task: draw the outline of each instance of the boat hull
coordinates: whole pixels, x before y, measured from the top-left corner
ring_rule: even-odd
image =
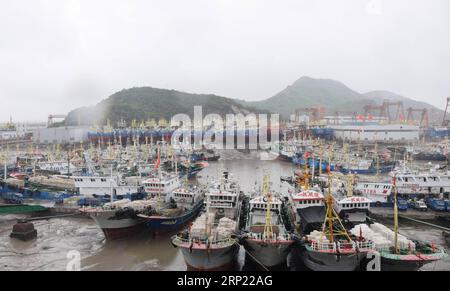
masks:
[[[421,268],[426,265],[437,261],[440,257],[435,258],[437,259],[431,259],[421,258],[413,256],[400,256],[403,257],[409,257],[402,259],[397,259],[394,257],[389,257],[381,255],[381,271],[417,271]],[[444,257],[444,255],[441,256]]]
[[[203,200],[201,200],[190,210],[186,212],[182,215],[176,217],[172,217],[152,216],[149,217],[139,216],[145,219],[145,224],[150,231],[156,233],[160,233],[167,232],[176,231],[181,229],[198,216],[201,211],[203,207]]]
[[[260,263],[269,268],[278,266],[286,263],[287,257],[290,251],[290,247],[295,241],[275,242],[266,242],[258,240],[245,239],[244,247],[249,254],[251,259],[256,259]]]
[[[115,215],[115,211],[103,211],[105,212],[89,213],[89,216],[93,219],[103,232],[107,240],[115,240],[134,235],[138,233],[143,230],[144,220],[137,218],[126,218],[118,220],[117,219],[113,219]]]
[[[221,247],[212,247],[207,249],[206,245],[194,245],[191,249],[189,245],[179,246],[183,255],[186,264],[189,271],[222,271],[229,270],[233,265],[239,251],[239,245],[235,243],[236,244],[231,244]]]
[[[304,250],[300,251],[300,257],[303,262],[305,266],[314,271],[354,271],[359,269],[362,257],[365,255],[363,254],[352,253],[348,254],[340,254],[340,255],[331,253],[319,252]]]

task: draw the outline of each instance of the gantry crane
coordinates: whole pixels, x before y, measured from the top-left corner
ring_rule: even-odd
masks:
[[[388,100],[384,100],[382,105],[368,105],[364,106],[365,116],[367,116],[372,113],[376,111],[380,112],[379,113],[379,117],[386,120],[390,123],[394,121],[398,121],[401,122],[405,120],[404,107],[403,102],[401,101],[397,101],[393,102]],[[397,106],[397,110],[395,118],[394,119],[391,115],[390,108],[391,107],[393,106]]]
[[[300,108],[296,109],[295,113],[297,119],[299,117],[301,113],[305,113],[310,117],[312,122],[317,122],[321,120],[325,114],[325,108],[323,107],[313,107],[311,108]]]
[[[450,106],[450,97],[447,98],[447,103],[444,116],[442,126],[448,127],[447,126],[449,125],[450,121],[450,120],[447,119],[447,115],[449,112],[449,110],[448,110]]]
[[[419,122],[420,127],[429,127],[429,112],[427,108],[421,109],[415,109],[410,107],[410,108],[407,109],[408,116],[407,114],[407,119],[406,119],[408,123],[412,123],[417,120],[414,117],[414,113],[421,113],[420,124]]]

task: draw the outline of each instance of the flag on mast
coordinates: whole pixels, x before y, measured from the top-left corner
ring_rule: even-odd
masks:
[[[158,154],[158,159],[155,165],[154,170],[155,171],[157,171],[158,170],[161,163],[161,160],[159,155]]]

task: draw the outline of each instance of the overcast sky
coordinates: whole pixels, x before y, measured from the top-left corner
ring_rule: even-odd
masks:
[[[137,86],[148,86],[173,89],[196,93],[212,93],[224,96],[249,100],[259,100],[271,97],[302,76],[337,79],[360,93],[383,88],[414,99],[426,101],[441,108],[445,107],[445,98],[450,95],[450,1],[446,0],[291,0],[176,0],[0,0],[0,120],[7,120],[11,114],[15,120],[45,120],[49,114],[64,114],[77,107],[95,104],[121,89]]]

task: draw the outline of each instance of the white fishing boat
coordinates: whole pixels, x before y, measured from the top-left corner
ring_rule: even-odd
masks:
[[[249,212],[245,229],[245,233],[243,236],[243,244],[250,257],[266,267],[274,267],[282,264],[286,262],[287,257],[290,252],[290,246],[295,242],[291,233],[288,232],[282,216],[282,211],[283,201],[270,190],[268,176],[265,176],[262,190],[260,195],[250,200],[249,207]]]
[[[410,194],[439,195],[450,192],[450,173],[440,173],[431,171],[427,173],[415,173],[408,171],[403,171],[401,172],[394,172],[390,173],[391,178],[395,177],[397,185],[398,194],[406,195]]]
[[[303,247],[305,248],[300,252],[300,256],[306,266],[310,269],[316,271],[354,271],[358,269],[363,259],[366,258],[368,252],[373,251],[375,247],[373,242],[369,240],[364,240],[358,241],[348,233],[337,213],[333,208],[334,199],[331,193],[331,187],[329,187],[326,199],[326,213],[321,230],[315,230],[307,234],[304,238]],[[329,184],[331,186],[331,178]]]
[[[172,244],[181,250],[186,264],[189,270],[200,270],[205,271],[229,269],[234,263],[240,247],[234,236],[238,230],[239,225],[240,211],[242,202],[240,190],[238,185],[230,176],[229,172],[224,172],[218,183],[214,183],[212,187],[207,191],[206,198],[206,212],[194,221],[193,225],[188,230],[173,237],[172,238]]]

